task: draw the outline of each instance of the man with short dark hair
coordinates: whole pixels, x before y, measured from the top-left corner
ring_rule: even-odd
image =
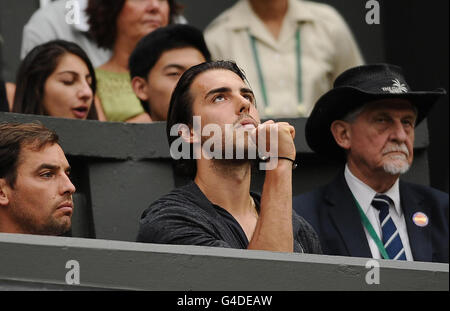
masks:
[[[170,97],[181,75],[189,68],[202,62],[210,60],[210,54],[207,48],[201,31],[189,25],[168,25],[170,26],[160,28],[150,33],[139,42],[129,59],[129,66],[133,91],[140,100],[145,111],[150,114],[153,121],[165,121],[167,118],[167,113],[170,101]]]
[[[72,196],[76,189],[69,178],[70,168],[63,151],[59,145],[57,135],[40,124],[34,123],[25,124],[13,123],[0,123],[0,232],[9,233],[37,234],[44,235],[61,235],[70,229],[73,206]]]
[[[409,183],[399,180],[400,175],[405,173],[413,163],[414,129],[427,115],[433,105],[445,92],[442,88],[432,92],[419,92],[411,91],[399,67],[387,64],[375,64],[351,68],[337,78],[333,89],[320,98],[306,124],[305,133],[308,144],[316,152],[339,159],[346,159],[345,169],[330,183],[314,191],[294,198],[294,209],[308,221],[318,233],[325,254],[413,261],[448,262],[449,250],[449,195],[426,186]]]
[[[292,210],[292,170],[296,152],[294,142],[295,130],[289,123],[268,121],[261,125],[254,96],[241,70],[232,62],[221,61],[203,63],[191,68],[184,73],[177,85],[171,99],[167,123],[167,132],[172,156],[177,156],[178,146],[177,142],[181,140],[192,146],[192,153],[183,154],[184,160],[193,166],[194,180],[185,186],[178,188],[155,202],[142,214],[137,242],[193,245],[291,252],[320,253],[320,247],[316,234],[308,224]],[[269,148],[269,163],[276,163],[271,168],[267,167],[262,195],[250,193],[251,173],[251,158],[252,141],[265,151]],[[191,155],[197,151],[197,157]],[[237,156],[242,151],[243,157]],[[212,139],[215,143],[210,145]]]

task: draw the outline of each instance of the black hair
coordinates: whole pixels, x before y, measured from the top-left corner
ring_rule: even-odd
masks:
[[[171,136],[170,133],[172,126],[179,124],[185,124],[191,129],[193,125],[193,114],[192,110],[193,100],[190,91],[191,86],[197,76],[202,73],[211,70],[228,70],[233,72],[239,76],[242,80],[248,84],[248,82],[244,73],[233,61],[208,61],[189,68],[180,78],[175,89],[172,94],[168,114],[166,126],[166,133],[168,140],[169,148],[178,137],[179,136]],[[191,143],[190,159],[180,159],[175,161],[176,172],[184,174],[193,177],[196,173],[196,161],[192,159],[193,152]]]
[[[211,61],[211,55],[208,49],[201,31],[194,27],[189,25],[176,24],[160,28],[155,30],[141,39],[132,53],[129,59],[129,67],[131,79],[137,76],[147,80],[148,74],[158,61],[163,53],[170,50],[187,47],[192,47],[200,51],[206,61]],[[141,104],[146,112],[150,113],[148,103],[141,100]]]
[[[16,90],[12,112],[28,114],[45,115],[46,113],[42,103],[44,96],[44,86],[47,79],[56,69],[61,58],[67,54],[72,54],[77,56],[83,60],[87,67],[92,80],[92,82],[90,86],[93,94],[90,110],[88,115],[88,119],[98,120],[94,102],[96,87],[96,78],[94,68],[89,58],[82,48],[75,43],[63,40],[54,40],[35,47],[26,55],[19,68],[16,79]]]
[[[17,176],[17,169],[19,165],[21,151],[26,147],[30,147],[34,150],[40,151],[45,145],[50,145],[57,144],[59,139],[57,134],[53,131],[48,129],[39,122],[21,124],[21,123],[0,122],[0,178],[4,178],[10,187],[14,188]]]

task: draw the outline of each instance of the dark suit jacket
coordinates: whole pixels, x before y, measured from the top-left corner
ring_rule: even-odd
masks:
[[[342,171],[332,182],[311,192],[294,197],[293,206],[296,212],[307,220],[313,227],[319,236],[324,254],[360,257],[372,257],[368,242],[365,234],[358,210],[354,202],[353,198]],[[400,181],[399,185],[401,205],[404,215],[412,254],[415,261],[449,263],[449,195],[445,193],[429,187]],[[428,226],[420,227],[414,224],[412,218],[416,212],[424,212],[429,218]]]

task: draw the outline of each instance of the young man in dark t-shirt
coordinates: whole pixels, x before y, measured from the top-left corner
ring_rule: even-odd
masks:
[[[167,131],[172,157],[180,159],[191,169],[195,180],[183,187],[177,189],[153,203],[142,215],[137,242],[196,245],[291,252],[322,253],[318,239],[312,227],[292,210],[292,170],[296,152],[294,143],[295,129],[287,123],[270,121],[260,124],[253,92],[246,83],[244,75],[234,62],[220,61],[200,64],[187,70],[180,79],[172,95],[167,122]],[[256,153],[266,161],[259,166],[266,170],[262,196],[250,193],[252,158],[252,150]]]

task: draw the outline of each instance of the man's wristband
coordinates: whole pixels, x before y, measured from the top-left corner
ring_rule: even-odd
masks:
[[[275,156],[277,157],[273,156],[275,157],[262,157],[261,160],[265,162],[269,162],[272,158],[283,159],[287,160],[292,162],[292,168],[293,170],[297,168],[298,165],[295,160],[287,157]]]

